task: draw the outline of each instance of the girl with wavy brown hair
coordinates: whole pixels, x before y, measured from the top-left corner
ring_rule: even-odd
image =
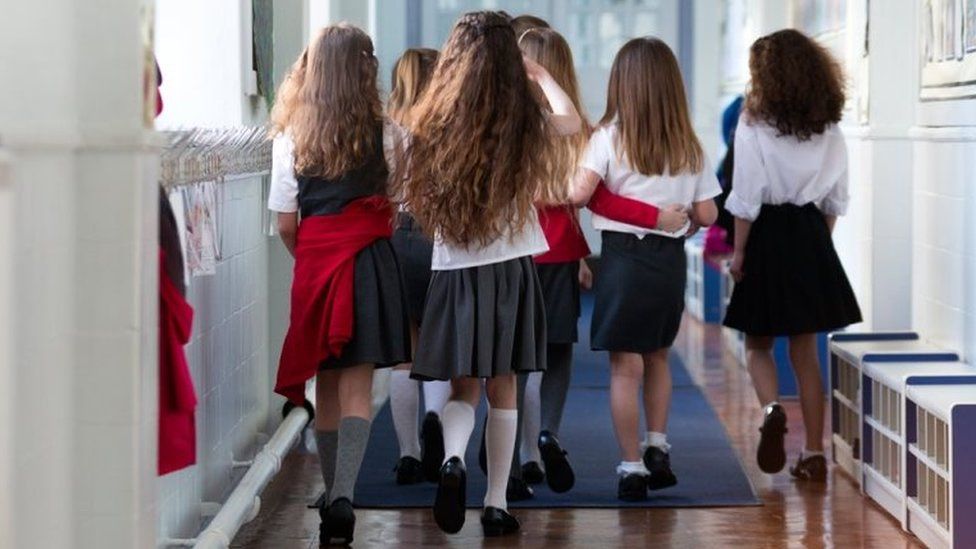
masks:
[[[764,414],[756,461],[767,474],[781,471],[786,462],[784,443],[787,416],[778,402],[777,371],[772,352],[775,337],[788,336],[790,361],[797,380],[807,442],[790,474],[799,479],[826,482],[827,465],[822,451],[824,400],[817,346],[817,333],[831,331],[862,321],[860,310],[830,236],[837,217],[845,213],[848,205],[848,175],[846,145],[839,126],[845,99],[843,77],[839,66],[826,49],[799,31],[788,29],[757,39],[750,52],[751,81],[735,136],[734,184],[725,207],[735,218],[734,254],[731,269],[736,282],[723,324],[746,333],[747,365]]]
[[[642,227],[594,214],[593,225],[602,235],[601,269],[595,283],[591,341],[592,349],[609,351],[611,368],[611,413],[622,459],[618,467],[618,497],[626,502],[647,499],[647,491],[670,487],[678,482],[670,466],[670,447],[665,436],[672,388],[668,357],[683,314],[686,277],[685,239],[689,226],[676,230]],[[611,70],[606,110],[598,130],[591,137],[572,196],[576,203],[586,203],[602,179],[611,192],[663,208],[673,206],[688,211],[693,224],[706,227],[715,221],[718,211],[712,199],[722,192],[692,127],[681,73],[675,56],[663,41],[648,37],[629,40],[617,54]],[[639,408],[636,387],[641,386],[648,431],[642,445],[639,436]]]
[[[405,363],[395,367],[390,381],[390,405],[401,454],[395,469],[397,484],[412,484],[426,480],[436,483],[443,460],[443,441],[440,414],[450,394],[450,382],[437,380],[423,382],[425,412],[420,437],[417,431],[417,412],[419,405],[419,382],[410,378],[411,363]],[[403,208],[399,213],[392,243],[399,259],[404,286],[408,300],[412,342],[416,343],[431,275],[432,243],[409,212]],[[411,109],[419,100],[428,84],[438,57],[436,49],[413,48],[405,51],[394,65],[391,92],[387,108],[390,119],[401,127],[409,125]]]
[[[396,181],[403,181],[406,206],[434,239],[431,280],[412,375],[421,379],[452,380],[452,394],[442,413],[445,455],[434,507],[435,522],[447,533],[459,532],[464,523],[466,475],[463,459],[473,427],[483,379],[489,403],[486,442],[488,485],[481,522],[486,537],[518,531],[519,522],[507,512],[506,490],[517,431],[516,373],[545,369],[545,315],[541,291],[532,256],[548,250],[534,206],[535,197],[547,193],[545,187],[566,183],[552,181],[550,159],[553,135],[578,133],[582,124],[572,102],[544,68],[522,57],[509,18],[497,12],[474,12],[460,17],[443,48],[428,89],[411,112],[409,145]],[[539,84],[552,112],[546,110],[532,92],[531,82]]]
[[[277,224],[282,241],[295,259],[289,328],[282,349],[275,390],[289,399],[291,405],[303,405],[305,382],[316,376],[315,430],[325,492],[320,509],[322,544],[352,542],[355,522],[351,501],[370,430],[373,369],[391,366],[410,360],[409,320],[396,258],[390,242],[393,211],[387,196],[388,170],[383,139],[391,133],[384,121],[377,85],[377,63],[370,38],[361,30],[345,23],[323,28],[296,63],[282,87],[272,114],[273,156],[269,208],[278,213]]]

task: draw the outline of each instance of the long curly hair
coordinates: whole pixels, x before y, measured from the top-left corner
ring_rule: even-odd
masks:
[[[802,141],[810,139],[812,135],[823,133],[828,125],[841,121],[845,98],[843,72],[839,64],[824,47],[797,30],[787,29],[760,38],[751,46],[749,64],[752,83],[746,96],[745,110],[752,120],[764,122],[777,129],[782,136],[793,136]]]
[[[429,81],[438,57],[437,50],[426,48],[411,48],[404,51],[393,67],[391,93],[388,101],[387,110],[389,117],[398,124],[405,126],[409,123],[408,117],[409,111],[420,98]]]
[[[333,178],[360,166],[374,153],[377,128],[382,124],[382,106],[377,86],[377,64],[371,39],[360,29],[345,22],[323,28],[294,65],[291,72],[282,85],[272,112],[272,135],[287,132],[295,143],[295,171],[303,175]]]
[[[668,173],[699,172],[704,164],[704,152],[692,126],[687,99],[679,66],[674,54],[665,42],[651,36],[629,40],[618,52],[611,69],[606,109],[600,125],[618,124],[619,154],[639,173],[650,176]]]
[[[552,162],[551,171],[552,181],[542,183],[537,199],[544,205],[568,204],[569,181],[576,172],[583,154],[587,146],[592,129],[586,121],[571,49],[562,35],[552,29],[536,27],[525,31],[519,39],[519,46],[525,56],[540,64],[551,74],[558,85],[566,92],[583,121],[581,131],[571,135],[554,137],[550,158]],[[540,101],[548,108],[548,103],[538,86],[533,86]]]
[[[404,182],[404,196],[411,212],[429,234],[455,246],[485,245],[500,238],[507,231],[517,232],[523,228],[533,212],[534,199],[541,183],[551,180],[549,154],[551,141],[543,108],[533,94],[516,39],[508,18],[498,12],[482,11],[463,15],[456,23],[442,51],[431,81],[421,99],[411,112],[409,129],[411,137],[406,154],[407,162],[400,162],[394,180]]]

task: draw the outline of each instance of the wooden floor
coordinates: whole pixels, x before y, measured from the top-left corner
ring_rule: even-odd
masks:
[[[518,510],[523,529],[518,536],[483,540],[477,511],[469,510],[466,525],[458,535],[448,536],[438,531],[429,510],[357,510],[356,547],[396,546],[401,547],[441,546],[448,547],[733,547],[882,547],[886,549],[920,546],[915,539],[903,533],[897,523],[872,502],[862,497],[850,479],[837,469],[832,470],[827,487],[793,482],[787,473],[771,476],[760,473],[754,459],[761,413],[744,369],[723,352],[719,328],[686,319],[675,347],[722,420],[747,474],[765,506],[697,509],[598,510]],[[284,549],[318,547],[318,515],[304,506],[321,488],[316,456],[297,452],[287,458],[283,470],[265,492],[260,516],[242,530],[235,540],[235,547]],[[789,401],[786,406],[790,419],[787,447],[792,463],[802,444],[802,429],[797,403]]]

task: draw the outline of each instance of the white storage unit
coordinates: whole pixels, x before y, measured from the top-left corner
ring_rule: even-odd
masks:
[[[976,547],[976,385],[926,385],[908,385],[905,396],[906,454],[906,484],[907,528],[930,548],[963,548]]]
[[[861,483],[862,491],[900,521],[907,530],[907,513],[906,480],[909,475],[906,464],[907,456],[906,408],[905,397],[907,389],[914,385],[925,385],[951,388],[955,385],[970,385],[976,388],[976,368],[960,362],[877,362],[865,360],[862,366],[862,428],[861,439],[864,443],[862,455]]]
[[[861,484],[861,445],[862,423],[861,378],[863,361],[873,361],[886,363],[897,362],[949,362],[958,360],[958,355],[921,340],[915,332],[879,332],[875,333],[835,333],[830,335],[830,394],[833,461],[849,474],[856,483]]]

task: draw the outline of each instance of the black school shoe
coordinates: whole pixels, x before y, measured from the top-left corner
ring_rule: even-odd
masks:
[[[339,498],[330,505],[320,507],[319,512],[321,521],[320,526],[320,547],[324,547],[336,545],[350,545],[353,540],[355,517],[351,502],[345,498]]]
[[[648,446],[643,453],[643,463],[650,473],[647,479],[648,490],[657,490],[667,488],[677,484],[677,480],[670,466],[670,454],[655,446]]]
[[[763,423],[760,428],[761,436],[757,451],[757,461],[760,468],[763,472],[770,474],[778,473],[785,467],[786,457],[784,446],[784,438],[787,431],[786,425],[787,419],[785,412],[780,404],[774,404],[766,409]]]
[[[533,461],[526,463],[521,466],[522,478],[528,484],[533,485],[542,483],[545,479],[545,474],[538,462]]]
[[[405,456],[400,458],[394,470],[396,473],[396,483],[399,485],[407,485],[419,483],[424,481],[424,474],[423,467],[420,461],[410,456]]]
[[[433,412],[427,412],[423,420],[421,433],[422,445],[422,455],[421,459],[424,476],[428,482],[437,482],[439,477],[440,468],[444,460],[444,446],[442,425],[438,415]]]
[[[567,452],[560,446],[558,438],[549,431],[541,431],[538,441],[538,446],[545,466],[547,483],[553,492],[562,493],[569,491],[575,485],[575,474],[567,458]]]
[[[827,465],[825,457],[821,455],[817,455],[804,458],[801,456],[796,465],[790,468],[790,474],[797,479],[807,481],[822,483],[826,483],[827,471]]]
[[[466,473],[464,465],[458,457],[454,455],[441,468],[439,472],[440,477],[433,509],[435,521],[442,531],[452,534],[460,531],[464,524],[465,518],[466,488]]]
[[[517,532],[520,528],[520,523],[514,516],[510,515],[507,511],[493,507],[485,507],[481,519],[484,537],[492,537],[501,536]]]
[[[506,499],[511,502],[528,500],[534,498],[534,490],[522,479],[514,477],[509,477],[509,478],[506,490]]]
[[[621,475],[618,482],[618,499],[629,502],[643,501],[647,499],[647,476],[637,473],[629,473],[631,474]]]

